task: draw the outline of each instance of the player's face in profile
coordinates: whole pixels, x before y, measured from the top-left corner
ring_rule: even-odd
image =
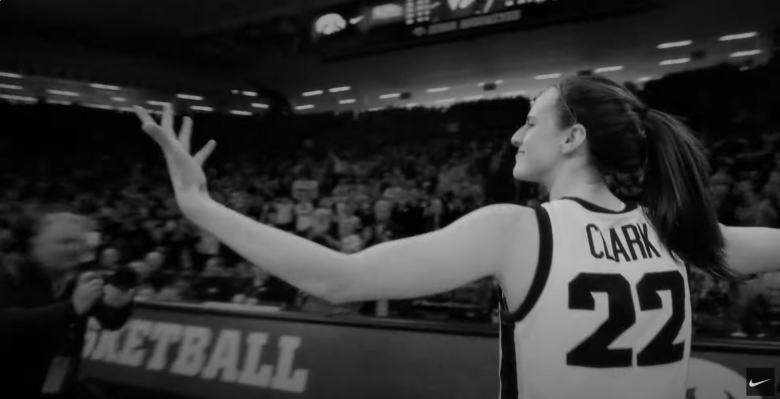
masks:
[[[543,182],[554,170],[561,155],[559,143],[564,131],[560,127],[558,110],[556,104],[558,96],[557,89],[551,88],[546,90],[534,100],[525,124],[515,132],[511,139],[512,144],[519,149],[515,158],[516,162],[513,171],[513,177],[518,180],[537,182]]]

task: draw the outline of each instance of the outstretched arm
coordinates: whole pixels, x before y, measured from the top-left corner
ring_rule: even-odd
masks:
[[[142,108],[136,108],[144,130],[159,144],[164,153],[177,202],[183,214],[204,230],[208,231],[245,258],[308,293],[336,303],[384,298],[406,298],[428,295],[449,290],[483,277],[499,274],[506,262],[507,254],[518,241],[518,227],[534,222],[533,210],[513,205],[493,205],[474,211],[439,231],[381,244],[352,255],[343,254],[302,238],[257,222],[212,200],[208,194],[202,164],[215,146],[213,141],[192,157],[189,150],[192,121],[186,118],[178,138],[173,129],[173,113],[166,107],[161,123],[157,124]]]
[[[514,205],[493,205],[474,211],[441,230],[403,239],[382,243],[351,255],[343,254],[310,241],[252,220],[211,200],[205,200],[183,208],[184,214],[200,227],[210,232],[246,259],[304,291],[335,303],[381,299],[397,299],[424,296],[450,290],[483,277],[496,275],[505,262],[507,252],[511,249],[511,240],[517,240],[516,228],[523,220],[534,216],[530,210]]]
[[[780,271],[780,229],[776,229],[760,227],[738,227],[720,225],[725,241],[725,247],[727,263],[734,271],[747,275],[775,271]]]

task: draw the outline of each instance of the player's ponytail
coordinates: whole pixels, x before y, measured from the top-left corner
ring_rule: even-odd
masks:
[[[724,257],[724,242],[709,189],[709,165],[700,143],[685,125],[670,115],[648,107],[624,86],[601,75],[583,75],[564,78],[556,87],[559,93],[560,122],[564,127],[579,123],[586,128],[590,159],[603,176],[616,175],[643,176],[642,192],[637,198],[644,208],[662,243],[672,255],[689,265],[699,268],[715,276],[729,277],[735,275],[726,265]]]
[[[662,242],[672,253],[686,263],[697,267],[715,276],[724,277],[733,277],[733,272],[727,267],[724,256],[724,240],[718,223],[716,209],[711,197],[709,182],[709,165],[701,144],[683,123],[672,116],[659,110],[644,108],[640,114],[647,138],[647,161],[644,179],[642,202]]]

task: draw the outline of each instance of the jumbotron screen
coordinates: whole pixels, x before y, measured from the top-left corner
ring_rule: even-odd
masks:
[[[444,1],[438,0],[406,0],[404,9],[405,21],[407,25],[426,23],[433,23],[495,13],[518,8],[522,5],[527,4],[541,4],[550,1],[561,1],[559,0],[542,0],[538,1],[520,0],[448,0]]]
[[[312,19],[312,39],[325,53],[346,55],[351,53],[382,51],[392,48],[451,39],[461,36],[487,33],[492,31],[548,25],[569,20],[594,18],[598,16],[636,11],[648,5],[651,0],[430,0],[391,0],[387,1],[358,2],[319,11]]]

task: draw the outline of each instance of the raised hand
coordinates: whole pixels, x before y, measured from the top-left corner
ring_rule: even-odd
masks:
[[[212,139],[194,155],[190,155],[190,144],[192,132],[192,118],[184,117],[178,137],[174,129],[174,115],[171,106],[165,106],[160,124],[156,122],[143,107],[135,106],[134,111],[142,123],[142,128],[161,148],[165,157],[177,202],[180,207],[191,201],[208,196],[206,177],[201,166],[216,147],[216,142]]]

